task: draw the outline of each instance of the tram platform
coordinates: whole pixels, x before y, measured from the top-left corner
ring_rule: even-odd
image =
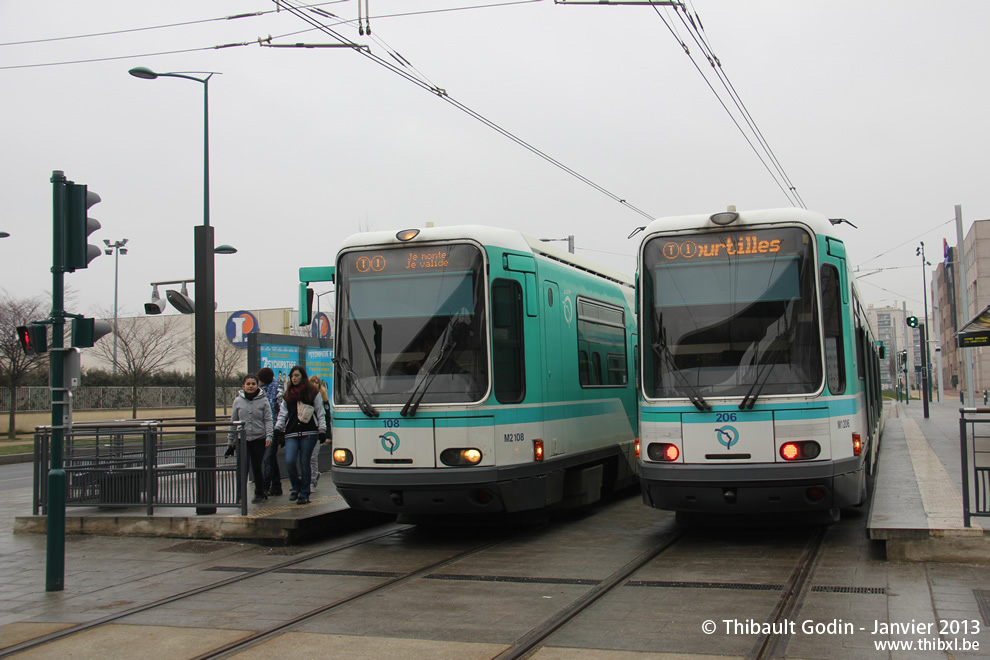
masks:
[[[351,510],[337,492],[328,472],[322,475],[317,489],[311,495],[309,505],[299,505],[289,500],[288,479],[283,482],[284,495],[270,498],[262,503],[249,505],[248,514],[243,517],[237,509],[218,508],[216,514],[198,515],[190,508],[155,507],[154,515],[148,516],[144,507],[113,509],[94,507],[66,509],[66,533],[112,536],[165,537],[190,539],[259,542],[266,545],[290,545],[318,537],[326,530],[371,524],[392,518]],[[14,533],[46,533],[47,516],[28,515],[15,517]]]
[[[987,519],[972,518],[969,529],[963,525],[962,481],[959,435],[959,400],[947,397],[943,402],[931,402],[929,418],[924,418],[922,401],[888,402],[886,406],[887,417],[879,458],[879,466],[867,524],[869,538],[885,542],[888,561],[954,562],[990,564],[990,537],[984,527],[990,525]]]

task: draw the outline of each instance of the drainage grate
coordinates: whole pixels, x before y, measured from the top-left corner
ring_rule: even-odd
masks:
[[[528,577],[518,576],[499,576],[452,574],[430,574],[425,579],[456,581],[500,582],[509,583],[532,584],[552,584],[592,586],[600,584],[601,580],[570,578]]]
[[[396,578],[401,576],[401,573],[380,571],[341,570],[327,569],[301,569],[285,568],[273,572],[280,574],[328,575],[362,577]],[[218,572],[239,572],[248,573],[260,570],[256,568],[224,566],[215,566],[203,570]]]
[[[973,589],[973,592],[977,602],[985,626],[990,626],[990,590]]]
[[[276,571],[278,573],[316,575],[329,575],[342,576],[365,577],[394,578],[400,577],[404,574],[395,572],[385,571],[339,570],[341,569],[293,569],[289,568]]]
[[[773,584],[731,583],[695,582],[679,581],[654,581],[632,580],[625,583],[625,586],[636,587],[665,588],[715,589],[746,590],[773,591],[779,591],[783,589],[783,585]]]
[[[227,544],[205,541],[188,541],[164,548],[158,552],[179,552],[199,554],[206,554],[218,551],[226,547]]]
[[[817,585],[812,587],[812,592],[827,593],[858,594],[862,594],[885,595],[887,590],[883,587],[857,587],[839,586]]]

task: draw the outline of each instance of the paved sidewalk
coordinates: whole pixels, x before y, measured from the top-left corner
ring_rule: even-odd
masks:
[[[968,529],[963,523],[962,481],[959,434],[959,400],[930,403],[928,420],[923,417],[923,402],[913,400],[910,404],[890,402],[879,458],[880,462],[868,524],[870,539],[885,541],[888,559],[898,560],[990,563],[990,541],[980,523],[988,520],[974,517]]]

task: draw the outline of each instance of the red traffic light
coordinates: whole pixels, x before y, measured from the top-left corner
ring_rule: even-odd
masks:
[[[48,349],[47,340],[47,329],[45,325],[39,324],[32,324],[25,326],[18,326],[16,329],[18,340],[26,355],[34,355],[46,353]]]

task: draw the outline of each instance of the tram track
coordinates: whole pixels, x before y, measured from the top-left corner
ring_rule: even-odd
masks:
[[[428,581],[447,584],[462,582],[553,584],[585,587],[562,607],[552,612],[546,612],[542,621],[528,630],[516,629],[514,641],[493,657],[502,660],[531,657],[559,631],[572,638],[574,629],[567,627],[584,612],[594,617],[595,606],[623,587],[649,587],[723,589],[762,587],[761,591],[780,592],[766,619],[769,624],[791,620],[811,591],[810,580],[821,557],[827,527],[812,528],[802,544],[793,548],[801,553],[786,580],[772,584],[740,583],[717,579],[711,582],[636,580],[631,578],[666,555],[675,561],[678,554],[692,555],[693,546],[710,542],[706,533],[695,534],[697,527],[669,526],[654,538],[651,546],[603,577],[561,577],[496,574],[481,572],[454,573],[443,570],[469,557],[486,552],[502,544],[545,533],[548,528],[520,530],[474,541],[466,548],[455,550],[442,546],[413,564],[394,571],[367,571],[358,566],[331,566],[299,567],[303,563],[344,550],[389,539],[415,527],[395,523],[373,529],[355,538],[260,569],[242,568],[238,566],[214,566],[203,570],[245,573],[160,599],[0,650],[0,658],[38,647],[185,599],[215,591],[265,575],[276,573],[304,575],[335,575],[380,579],[378,583],[313,606],[302,613],[277,621],[262,629],[244,632],[244,636],[206,651],[194,651],[197,659],[229,657],[317,621],[325,615],[352,611],[344,606],[365,607],[375,597],[413,582]],[[756,640],[745,656],[759,660],[776,657],[788,638],[783,634],[766,634]],[[682,553],[670,552],[680,546]],[[687,548],[677,545],[687,540]]]
[[[0,659],[31,649],[95,628],[113,623],[127,617],[142,613],[159,607],[235,584],[263,575],[288,569],[296,565],[367,543],[379,540],[409,530],[411,525],[389,523],[372,529],[369,533],[363,534],[356,539],[336,544],[331,547],[297,556],[268,567],[258,569],[165,597],[87,622],[0,649]]]
[[[792,619],[794,614],[804,601],[810,586],[810,579],[820,558],[826,534],[827,527],[821,526],[816,528],[799,561],[789,577],[782,594],[772,614],[771,624],[779,624]],[[763,660],[774,657],[777,650],[787,636],[781,633],[770,633],[762,636],[753,653],[754,660]],[[785,628],[778,625],[771,625],[769,629],[774,630]]]
[[[508,649],[496,656],[494,660],[517,660],[530,657],[540,649],[551,636],[612,591],[627,584],[630,577],[672,548],[689,533],[691,529],[680,529],[673,532],[650,549],[626,564],[575,601],[521,637]],[[827,527],[822,525],[814,530],[793,570],[781,590],[781,595],[771,613],[769,623],[776,624],[791,619],[803,602],[810,586],[810,579],[820,558]],[[773,658],[787,635],[772,633],[761,636],[748,658],[759,660]],[[781,629],[779,625],[771,625],[769,629]],[[708,588],[718,583],[707,583]]]

